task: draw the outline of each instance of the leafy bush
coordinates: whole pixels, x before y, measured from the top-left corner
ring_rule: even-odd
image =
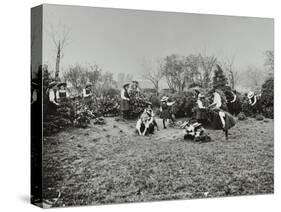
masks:
[[[253,108],[249,103],[249,101],[246,95],[245,93],[245,95],[242,99],[242,112],[248,117],[253,117],[255,114]]]
[[[120,104],[121,99],[119,97],[120,90],[112,88],[107,88],[109,89],[104,89],[99,97],[94,97],[95,101],[94,103],[95,111],[95,115],[98,116],[107,116],[107,117],[111,116],[115,116],[119,114]]]
[[[147,106],[147,104],[148,100],[144,94],[135,90],[131,90],[129,93],[130,97],[130,103],[131,107],[129,117],[133,119],[139,117],[144,110]]]
[[[195,115],[196,100],[197,100],[195,92],[189,91],[185,92],[172,94],[171,96],[171,100],[174,101],[175,101],[175,103],[172,108],[172,113],[175,114],[176,117],[190,117],[194,115]]]
[[[240,120],[246,120],[247,118],[245,114],[246,113],[240,112],[237,117],[239,121]]]
[[[44,120],[43,125],[45,134],[48,135],[59,132],[61,130],[70,127],[80,127],[84,128],[87,127],[90,122],[91,119],[95,117],[95,116],[85,103],[79,98],[75,98],[77,99],[68,99],[60,103],[60,105],[57,109],[56,113],[52,115],[50,115],[44,116]]]
[[[153,94],[148,98],[150,102],[151,102],[153,107],[155,108],[159,108],[160,106],[160,102],[161,104],[160,99],[156,94]]]
[[[119,114],[120,104],[120,99],[118,97],[114,96],[115,97],[109,96],[105,96],[101,98],[96,102],[98,102],[97,111],[98,116],[105,116],[109,117],[118,115]]]
[[[265,119],[264,118],[261,114],[257,114],[259,115],[256,115],[255,119],[256,117],[256,120],[260,121]]]
[[[273,77],[271,77],[267,79],[262,86],[262,93],[260,101],[261,101],[262,112],[265,117],[269,118],[273,118],[274,116],[274,81]]]

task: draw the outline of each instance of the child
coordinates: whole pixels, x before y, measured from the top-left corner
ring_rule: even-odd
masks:
[[[147,102],[147,107],[144,111],[143,113],[146,113],[150,118],[151,123],[156,127],[159,132],[159,128],[155,119],[155,115],[152,108],[152,104],[151,102]]]
[[[162,97],[161,101],[160,112],[161,112],[160,116],[163,120],[163,128],[166,129],[166,122],[169,118],[174,124],[175,120],[174,117],[170,110],[171,110],[171,106],[176,102],[168,102],[169,98],[170,97],[165,96],[163,97]]]
[[[136,127],[136,131],[137,129],[138,134],[144,136],[144,135],[153,134],[154,130],[154,126],[152,118],[146,113],[143,113],[137,122]]]
[[[202,94],[200,93],[198,94],[197,105],[196,118],[199,123],[205,124],[207,121],[207,107],[206,109],[204,102],[205,104],[205,99],[204,101],[205,96]]]
[[[58,87],[58,91],[56,93],[56,97],[58,102],[60,102],[68,98],[69,96],[69,95],[66,89],[67,84],[65,83],[60,83],[56,86]]]
[[[259,114],[261,110],[260,103],[261,94],[255,94],[254,92],[250,91],[247,96],[249,101],[250,106],[251,106],[254,113],[257,114],[255,113]]]

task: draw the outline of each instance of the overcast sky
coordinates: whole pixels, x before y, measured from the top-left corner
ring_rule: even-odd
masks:
[[[56,55],[54,45],[48,33],[52,27],[60,35],[63,26],[68,27],[70,31],[69,36],[69,44],[65,47],[64,54],[61,64],[64,69],[71,65],[80,64],[91,64],[96,63],[101,66],[104,70],[115,73],[124,72],[138,74],[142,73],[142,62],[144,58],[149,59],[153,59],[166,56],[173,53],[184,55],[192,53],[201,53],[209,55],[214,54],[220,59],[229,58],[235,55],[235,65],[238,69],[243,70],[249,65],[262,66],[264,62],[264,51],[274,49],[274,26],[273,19],[206,15],[130,10],[110,9],[87,7],[59,6],[53,5],[44,5],[44,25],[43,54],[44,62],[54,67]]]

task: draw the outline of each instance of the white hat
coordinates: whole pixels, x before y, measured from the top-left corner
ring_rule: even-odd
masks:
[[[163,96],[165,97],[161,97],[163,98],[159,101],[163,102],[168,100],[170,98],[166,96]]]
[[[49,83],[49,88],[51,88],[57,85],[57,82],[55,81],[53,81]]]
[[[206,97],[203,95],[203,94],[199,93],[198,98]]]
[[[249,91],[247,96],[250,100],[254,95],[254,92],[253,91]]]

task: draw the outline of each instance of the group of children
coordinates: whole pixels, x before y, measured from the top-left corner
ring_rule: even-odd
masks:
[[[210,105],[206,105],[204,100],[205,96],[201,93],[197,91],[197,100],[196,119],[199,124],[204,124],[211,119],[211,124],[214,129],[220,129],[224,131],[227,139],[228,135],[228,130],[236,124],[235,120],[233,116],[222,108],[223,104],[222,97],[219,90],[215,89],[213,92],[213,101]],[[154,128],[157,128],[159,131],[159,128],[156,122],[151,103],[148,103],[146,108],[138,120],[136,126],[137,131],[139,135],[146,135],[154,132]],[[175,102],[169,101],[169,97],[165,96],[161,98],[160,117],[163,122],[163,128],[166,129],[166,123],[169,119],[171,123],[175,123],[175,117],[171,111],[171,107]]]
[[[228,129],[229,129],[235,125],[235,120],[232,115],[224,110],[223,105],[222,95],[219,89],[215,89],[213,92],[213,101],[210,105],[206,105],[205,96],[198,91],[197,94],[196,120],[201,124],[204,124],[211,119],[212,121],[211,125],[215,129],[221,129],[225,131],[227,136]],[[69,97],[66,87],[66,83],[60,82],[50,82],[48,89],[48,108],[49,114],[55,113],[56,110],[62,100]],[[137,122],[136,127],[137,131],[139,135],[145,135],[153,133],[155,128],[159,130],[152,107],[152,103],[147,102],[147,108],[143,112]],[[172,106],[175,102],[169,101],[169,97],[165,96],[161,98],[160,113],[160,117],[163,123],[163,128],[166,129],[167,128],[166,124],[168,120],[171,124],[175,123],[175,117],[171,110]],[[129,89],[134,89],[139,92],[138,83],[139,82],[133,81],[132,85],[128,83],[129,84],[124,84],[123,88],[121,92],[121,111],[124,118],[127,118],[130,107],[130,102]],[[260,97],[260,95],[255,95],[254,92],[249,92],[247,96],[249,100],[249,104],[253,107],[258,104],[258,100]],[[83,90],[83,97],[85,100],[89,99],[93,95],[92,91],[91,84],[87,84]],[[228,103],[233,104],[237,101],[237,97],[235,93],[233,93],[233,97]],[[34,101],[35,103],[36,95],[32,94],[32,105]]]

